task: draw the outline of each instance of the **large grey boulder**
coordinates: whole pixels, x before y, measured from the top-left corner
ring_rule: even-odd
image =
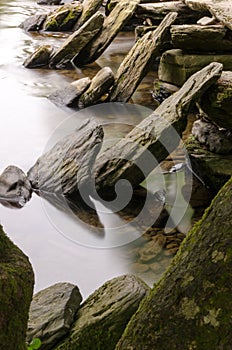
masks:
[[[115,83],[110,96],[110,101],[116,101],[127,102],[130,98],[148,71],[152,62],[158,56],[159,56],[168,30],[177,17],[177,13],[169,13],[161,23],[155,31],[150,31],[137,41],[123,61],[120,66],[116,74]]]
[[[74,108],[78,106],[78,101],[81,95],[87,90],[91,83],[91,79],[87,77],[85,78],[79,79],[73,82],[61,89],[57,90],[47,97],[57,105],[60,106],[74,107]]]
[[[182,50],[178,49],[172,49],[174,50],[169,50],[163,53],[161,57],[158,73],[158,76],[160,80],[179,86],[183,85],[186,80],[193,74],[200,70],[204,67],[212,62],[218,62],[224,65],[223,66],[224,70],[232,70],[232,53],[222,54],[185,54]]]
[[[96,124],[93,120],[87,120],[81,127],[55,144],[52,148],[38,159],[33,167],[28,171],[28,178],[31,182],[33,189],[54,194],[69,195],[76,193],[79,189],[84,187],[90,181],[92,167],[96,157],[100,149],[103,138],[103,130],[101,126]]]
[[[78,349],[85,350],[94,350],[99,349],[110,350],[114,350],[116,344],[131,317],[139,307],[140,302],[148,292],[149,289],[146,284],[139,279],[132,275],[125,275],[123,276],[117,277],[107,282],[97,290],[83,303],[76,316],[76,320],[71,329],[69,336],[56,347],[55,350],[74,350]]]
[[[56,50],[52,56],[50,60],[50,68],[63,68],[70,64],[74,57],[78,55],[78,54],[90,41],[92,39],[96,36],[101,29],[103,24],[104,19],[103,15],[99,12],[97,12],[86,22],[76,31],[67,38],[61,46],[61,47]]]
[[[30,200],[32,191],[31,185],[24,172],[19,168],[15,166],[8,166],[3,172],[0,176],[0,203],[7,207],[18,208],[22,207]]]
[[[108,17],[104,21],[103,27],[97,38],[92,39],[88,45],[81,51],[74,61],[75,65],[80,66],[90,63],[94,62],[105,50],[110,44],[127,22],[133,15],[138,4],[140,0],[120,0]]]
[[[205,25],[205,26],[194,24],[189,25],[173,25],[171,28],[171,36],[172,42],[175,48],[181,49],[186,52],[192,52],[215,53],[232,52],[232,34],[227,28],[220,24],[214,25]]]
[[[75,2],[66,4],[57,8],[48,15],[43,25],[43,30],[48,31],[70,31],[73,27],[77,20],[80,16],[82,12],[82,5],[80,2],[76,1]]]
[[[114,82],[114,75],[110,67],[104,67],[98,72],[92,80],[92,81],[87,91],[83,93],[79,100],[78,105],[79,108],[82,108],[90,106],[96,104],[100,99],[103,95],[109,93],[109,91]]]
[[[42,343],[41,350],[45,350],[54,349],[54,347],[63,336],[67,335],[74,320],[77,310],[79,309],[82,298],[78,287],[70,283],[61,282],[51,286],[39,292],[34,295],[30,306],[28,327],[27,334],[27,340],[29,344],[33,338],[39,338]]]
[[[44,45],[39,47],[24,61],[23,65],[27,68],[37,68],[47,66],[49,62],[53,49],[50,45]]]
[[[223,71],[221,76],[216,83],[205,92],[201,99],[200,104],[201,109],[206,113],[208,119],[215,123],[220,127],[228,129],[232,129],[232,107],[231,109],[232,103],[232,71]]]

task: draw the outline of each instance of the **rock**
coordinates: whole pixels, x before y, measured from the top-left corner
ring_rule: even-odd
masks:
[[[46,31],[70,31],[80,16],[82,12],[82,5],[80,2],[76,1],[74,2],[69,4],[69,3],[59,7],[48,15],[43,25],[43,30]]]
[[[160,80],[179,86],[183,85],[184,82],[193,74],[212,62],[218,62],[223,64],[224,70],[232,70],[232,54],[184,54],[182,50],[177,49],[165,51],[161,57],[158,73],[158,76]]]
[[[219,80],[208,90],[203,95],[200,101],[200,106],[202,110],[206,113],[208,119],[215,123],[220,127],[230,129],[232,129],[232,112],[231,108],[232,102],[232,71],[223,71],[223,72]]]
[[[104,21],[103,27],[97,38],[92,39],[89,43],[77,56],[74,60],[75,66],[81,66],[90,63],[94,62],[105,50],[110,44],[116,36],[125,25],[127,22],[133,15],[138,4],[140,0],[121,0],[115,7],[108,17]]]
[[[47,288],[37,293],[33,297],[30,308],[27,335],[27,342],[30,343],[33,338],[39,338],[42,343],[41,350],[45,350],[54,349],[54,347],[63,337],[67,335],[74,320],[77,310],[79,309],[82,298],[78,287],[70,283],[58,283]]]
[[[87,120],[81,127],[71,134],[65,137],[38,159],[34,166],[28,171],[28,177],[31,182],[33,188],[40,191],[65,195],[70,195],[78,191],[78,189],[83,188],[90,180],[90,174],[96,156],[100,149],[103,138],[103,131],[101,126],[96,124],[93,120]]]
[[[24,254],[17,246],[13,244],[4,232],[2,226],[0,226],[0,298],[1,302],[0,323],[0,341],[1,349],[15,350],[16,348],[19,350],[25,350],[26,328],[27,330],[28,315],[30,304],[32,297],[34,281],[34,276],[32,268],[28,258]]]
[[[142,262],[148,262],[156,258],[157,255],[161,253],[165,245],[166,241],[165,237],[160,235],[160,237],[159,238],[159,239],[152,239],[147,243],[139,250],[140,260]],[[160,239],[160,238],[161,237],[163,238]]]
[[[51,94],[48,98],[53,102],[59,106],[76,107],[78,106],[78,101],[81,95],[87,90],[91,83],[91,79],[87,77],[75,81],[68,85],[64,88],[58,90]]]
[[[231,296],[232,288],[230,281],[232,277],[231,233],[232,221],[232,180],[231,178],[218,194],[202,218],[187,235],[180,248],[177,255],[172,261],[168,269],[163,277],[144,299],[136,313],[132,317],[122,337],[115,348],[117,350],[137,350],[194,349],[230,349],[232,337],[231,332],[232,322],[231,318],[232,306]]]
[[[82,9],[83,7],[82,13],[80,17],[75,25],[73,29],[74,29],[75,32],[78,29],[88,20],[98,11],[102,4],[103,0],[84,0],[82,3]]]
[[[184,0],[185,4],[192,9],[197,11],[206,10],[210,12],[218,21],[222,23],[226,26],[231,30],[232,30],[232,5],[230,1],[224,0]]]
[[[205,26],[212,25],[217,23],[217,20],[213,17],[209,17],[205,16],[205,17],[200,18],[197,22],[198,25]]]
[[[185,53],[190,52],[217,53],[232,52],[232,32],[227,29],[222,25],[209,25],[205,26],[192,24],[192,25],[171,26],[171,39],[173,44],[175,48],[182,49]],[[207,45],[205,44],[207,40]]]
[[[147,18],[147,17],[152,18],[153,24],[157,24],[161,22],[166,15],[170,12],[175,12],[179,14],[175,22],[180,24],[187,23],[194,23],[205,14],[207,14],[207,11],[203,11],[195,12],[189,9],[189,7],[185,5],[182,1],[164,1],[160,2],[158,1],[156,2],[152,2],[144,4],[139,4],[136,10],[136,15],[140,17]]]
[[[136,188],[158,164],[167,157],[167,155],[175,149],[179,143],[179,136],[185,128],[186,124],[186,117],[190,108],[206,89],[217,80],[221,73],[222,69],[222,65],[218,63],[212,63],[200,71],[195,74],[184,84],[182,88],[164,101],[151,115],[146,118],[129,133],[117,143],[98,157],[96,162],[94,171],[96,182],[96,188],[102,192],[107,191],[114,191],[115,184],[121,179],[127,179],[133,188]],[[172,132],[174,127],[176,131],[176,134]]]
[[[232,155],[222,155],[214,153],[202,147],[200,143],[194,137],[190,137],[186,143],[186,148],[188,152],[193,172],[199,177],[210,190],[210,192],[216,194],[221,187],[225,184],[232,175]]]
[[[38,0],[37,3],[37,4],[42,5],[60,5],[62,1],[63,0]]]
[[[26,68],[35,68],[44,67],[48,65],[49,61],[53,51],[53,49],[51,46],[47,45],[43,45],[43,46],[38,47],[35,52],[26,59],[23,64]]]
[[[15,166],[8,166],[3,172],[0,176],[0,203],[7,207],[20,208],[24,206],[26,202],[30,201],[32,191],[30,183],[23,171],[19,168]]]
[[[31,31],[38,31],[41,29],[42,29],[44,23],[47,17],[47,14],[39,14],[37,15],[31,16],[25,20],[25,21],[20,24],[20,28],[21,28],[28,32]]]
[[[160,25],[156,30],[148,32],[141,38],[137,41],[123,61],[120,66],[116,74],[115,81],[110,97],[110,101],[114,101],[127,102],[130,98],[148,71],[152,62],[160,53],[164,39],[169,28],[172,23],[174,22],[177,15],[176,13],[172,13],[167,15]]]
[[[76,320],[71,329],[69,336],[57,346],[54,350],[72,350],[76,349],[87,350],[94,350],[98,349],[113,350],[128,322],[131,317],[137,309],[141,301],[145,296],[149,289],[140,279],[132,275],[125,275],[123,276],[117,277],[107,282],[90,296],[82,305],[76,316]]]
[[[220,130],[217,126],[211,123],[203,121],[204,120],[198,120],[193,123],[192,133],[193,135],[201,144],[206,146],[211,152],[214,152],[220,154],[225,154],[232,153],[232,132],[227,130],[223,129]]]
[[[113,85],[114,81],[114,75],[112,71],[109,67],[104,67],[98,72],[92,80],[91,84],[86,92],[83,93],[79,100],[78,104],[79,108],[83,108],[92,105],[96,104],[104,94],[108,93],[111,86]]]
[[[80,28],[67,38],[58,50],[55,51],[50,60],[50,68],[63,68],[70,64],[70,63],[78,54],[89,42],[93,38],[94,38],[101,29],[104,19],[103,15],[99,12],[97,12]]]
[[[161,80],[156,79],[154,82],[152,94],[152,96],[157,106],[161,104],[164,100],[174,93],[180,89],[175,85],[174,85],[160,81]]]

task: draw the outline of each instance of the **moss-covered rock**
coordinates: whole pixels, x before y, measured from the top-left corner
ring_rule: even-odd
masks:
[[[129,323],[123,336],[115,348],[119,350],[158,350],[177,349],[188,350],[192,349],[201,350],[212,349],[217,350],[222,349],[227,350],[231,349],[232,339],[232,320],[231,316],[232,310],[232,301],[231,297],[232,287],[231,283],[232,273],[232,177],[218,194],[206,211],[201,221],[196,224],[183,242],[169,269],[159,283],[153,289],[141,304],[138,310]]]
[[[141,280],[132,275],[124,275],[107,282],[90,296],[81,307],[77,314],[77,319],[72,328],[69,337],[65,340],[55,349],[58,350],[97,350],[114,350],[116,344],[124,330],[129,320],[137,309],[140,302],[147,293],[149,289]]]
[[[3,230],[2,226],[0,226],[0,306],[0,349],[16,350],[25,350],[26,348],[25,342],[29,308],[32,297],[34,278],[32,267],[28,259],[17,246],[14,245],[6,235]]]
[[[23,65],[27,68],[37,68],[47,66],[49,62],[50,57],[52,53],[53,49],[50,45],[43,45],[39,47],[38,47],[35,52],[30,55],[24,62]]]

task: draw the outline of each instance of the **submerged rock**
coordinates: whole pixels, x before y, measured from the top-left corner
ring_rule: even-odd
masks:
[[[104,67],[98,72],[92,80],[91,84],[88,89],[80,98],[78,104],[78,108],[82,108],[96,104],[100,99],[103,95],[109,93],[110,87],[113,85],[114,81],[114,75],[112,71],[109,67]]]
[[[138,278],[132,275],[126,275],[117,277],[107,282],[97,290],[83,303],[76,316],[76,320],[71,329],[68,337],[62,341],[54,350],[74,350],[78,349],[85,350],[94,350],[99,349],[110,350],[114,350],[117,343],[131,317],[139,307],[140,302],[148,292],[149,289],[147,285]]]
[[[28,171],[28,177],[31,182],[33,189],[45,192],[66,195],[70,195],[77,192],[81,188],[87,185],[90,179],[93,164],[100,149],[103,138],[103,130],[101,126],[96,124],[93,120],[88,120],[74,132],[55,144],[50,150],[40,157],[32,168]]]
[[[26,68],[35,68],[44,67],[48,65],[53,49],[51,46],[47,45],[44,45],[36,49],[36,51],[25,60],[23,64]]]
[[[70,65],[72,60],[77,56],[80,51],[87,45],[92,38],[94,38],[101,29],[104,19],[103,15],[99,12],[97,12],[81,27],[76,31],[68,37],[58,50],[55,51],[50,60],[50,64],[49,64],[51,68],[63,68]]]
[[[80,16],[82,12],[82,5],[80,2],[76,1],[70,4],[69,3],[57,8],[56,10],[52,12],[47,16],[46,20],[43,25],[43,30],[48,31],[70,31],[73,27],[77,20]]]
[[[16,208],[20,208],[24,206],[26,202],[30,201],[32,190],[30,182],[24,173],[21,169],[15,166],[8,166],[3,172],[0,176],[0,203],[8,207]]]
[[[45,350],[54,349],[54,347],[59,341],[63,337],[67,335],[74,320],[77,310],[79,309],[82,298],[78,287],[70,283],[58,283],[39,292],[34,295],[30,306],[28,327],[27,334],[27,340],[29,344],[33,338],[39,338],[42,343],[41,350]]]
[[[232,153],[232,132],[225,129],[220,129],[215,125],[211,123],[203,121],[204,120],[198,120],[193,123],[192,133],[193,135],[201,144],[206,146],[209,151],[214,152],[220,154],[225,154]]]
[[[48,98],[53,102],[59,106],[75,107],[78,107],[78,101],[81,95],[87,90],[91,83],[91,79],[87,77],[75,81],[70,84],[64,88],[58,90],[51,94]]]

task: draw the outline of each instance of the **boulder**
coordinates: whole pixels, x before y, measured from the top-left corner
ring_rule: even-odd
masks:
[[[28,178],[31,182],[33,189],[45,192],[66,195],[70,195],[76,192],[88,183],[90,179],[92,167],[96,156],[100,149],[103,138],[103,131],[101,126],[96,124],[93,120],[87,120],[81,127],[71,134],[68,135],[58,142],[48,151],[38,159],[33,167],[28,171]]]
[[[74,60],[75,66],[81,66],[90,63],[94,62],[105,50],[110,44],[127,22],[133,15],[138,4],[140,0],[121,0],[115,7],[109,15],[104,21],[103,27],[97,38],[92,39],[89,43],[77,56]]]
[[[170,12],[175,12],[179,14],[175,22],[180,24],[189,23],[194,23],[200,18],[204,15],[208,13],[207,11],[201,11],[195,12],[193,11],[181,1],[160,1],[162,2],[156,1],[158,2],[151,2],[144,4],[139,4],[136,10],[136,16],[141,17],[145,19],[148,17],[152,19],[153,24],[157,24],[161,22],[166,15]]]
[[[1,303],[0,320],[0,343],[1,349],[18,350],[25,350],[26,348],[25,342],[29,309],[32,297],[34,281],[34,276],[32,268],[28,258],[24,254],[16,245],[14,245],[4,232],[2,226],[0,226],[0,299]]]
[[[28,327],[27,334],[27,342],[30,343],[33,338],[39,338],[42,343],[41,350],[45,350],[54,349],[54,347],[60,340],[62,338],[67,335],[74,320],[77,310],[79,309],[82,298],[78,287],[70,283],[58,283],[47,288],[39,292],[34,295],[30,306]]]
[[[52,56],[50,60],[50,68],[63,68],[70,64],[76,55],[77,56],[80,51],[89,43],[92,38],[94,38],[101,29],[104,19],[103,15],[99,12],[97,12],[81,27],[67,38],[61,46],[61,47],[56,50]]]
[[[96,187],[99,191],[104,192],[114,191],[115,184],[121,179],[126,179],[134,189],[136,188],[159,163],[179,145],[180,137],[186,126],[187,119],[186,117],[191,107],[204,91],[216,81],[220,75],[222,70],[222,65],[218,63],[213,63],[196,73],[183,85],[181,89],[168,98],[149,116],[140,123],[129,133],[117,143],[107,150],[97,158],[94,171],[96,182]],[[124,189],[122,185],[122,189],[124,194]]]
[[[202,97],[200,103],[200,107],[211,121],[216,124],[220,127],[228,129],[232,129],[232,111],[231,107],[232,103],[232,71],[223,71],[221,76],[216,83],[205,92]]]
[[[232,155],[232,132],[224,129],[220,129],[214,124],[202,120],[198,120],[193,123],[192,133],[195,138],[210,151],[215,153],[222,154],[226,154],[231,153]]]
[[[231,30],[232,30],[232,5],[230,1],[224,0],[184,0],[185,4],[192,9],[198,11],[206,10],[210,12],[218,21],[222,23],[226,26]]]
[[[126,275],[117,277],[107,282],[97,290],[83,303],[76,316],[76,320],[70,331],[70,335],[59,344],[54,350],[73,350],[77,349],[86,350],[94,350],[99,349],[110,350],[114,350],[115,346],[131,317],[135,312],[139,306],[140,302],[145,296],[149,289],[146,284],[136,277],[132,275]]]
[[[161,57],[158,73],[159,80],[160,80],[179,86],[183,85],[186,80],[193,74],[212,62],[218,62],[223,64],[224,70],[232,70],[232,53],[230,54],[185,54],[182,50],[178,49],[172,49],[174,50],[169,50],[163,53]]]
[[[0,176],[0,203],[7,207],[18,208],[22,207],[30,200],[32,191],[31,185],[29,181],[23,171],[19,168],[15,166],[8,166],[3,172]]]
[[[173,44],[175,48],[181,49],[185,52],[191,52],[195,53],[199,52],[208,53],[217,53],[232,52],[232,32],[220,24],[216,25],[209,25],[205,26],[193,24],[191,25],[176,25],[171,27],[171,39]]]
[[[213,17],[203,16],[205,17],[200,18],[197,22],[198,25],[204,26],[216,24],[218,21]]]
[[[120,66],[116,74],[115,81],[110,97],[110,101],[114,101],[127,102],[133,94],[137,87],[144,77],[150,68],[151,64],[160,53],[164,39],[171,24],[175,21],[177,14],[175,13],[169,13],[165,18],[158,27],[158,28],[153,31],[150,31],[137,41],[123,61]]]
[[[178,349],[188,350],[193,349],[231,349],[232,336],[231,332],[232,322],[231,316],[232,310],[232,301],[231,297],[232,289],[231,281],[232,275],[232,256],[231,252],[232,236],[232,180],[231,178],[218,194],[204,214],[203,218],[193,228],[187,235],[174,259],[163,277],[143,300],[139,308],[130,321],[122,337],[115,348],[117,350],[155,350]]]
[[[78,105],[79,108],[83,108],[96,104],[100,99],[103,95],[109,93],[109,91],[114,82],[114,75],[112,71],[109,67],[104,67],[98,72],[92,80],[92,81],[87,91],[83,93],[79,100]]]
[[[161,81],[157,79],[155,79],[153,87],[152,96],[157,106],[161,104],[164,100],[174,93],[178,91],[180,89],[175,85],[174,85],[167,83]]]
[[[71,83],[65,87],[61,89],[57,90],[48,97],[54,103],[59,106],[76,107],[78,106],[78,101],[81,95],[87,90],[91,83],[91,79],[87,77],[85,78],[79,79]]]
[[[45,21],[47,17],[47,14],[39,14],[37,15],[31,16],[24,21],[20,24],[20,28],[21,28],[28,32],[33,31],[37,31],[41,30]]]
[[[35,68],[44,67],[48,65],[49,61],[53,51],[53,49],[51,46],[47,45],[43,45],[43,46],[38,47],[35,52],[30,55],[24,62],[23,65],[27,68]]]
[[[69,4],[69,3],[66,4],[57,8],[48,15],[43,25],[43,30],[46,31],[70,31],[80,16],[82,12],[82,5],[80,2],[76,1],[74,2]]]
[[[98,11],[102,4],[103,0],[84,0],[82,3],[82,9],[83,7],[82,13],[80,17],[75,25],[73,29],[74,29],[75,32],[78,29],[90,18]]]

